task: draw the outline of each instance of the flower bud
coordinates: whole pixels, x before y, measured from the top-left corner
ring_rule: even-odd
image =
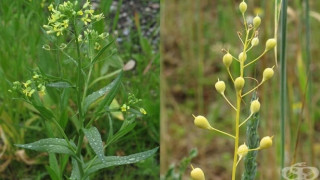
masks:
[[[258,28],[260,26],[261,22],[261,18],[257,15],[253,20],[253,22],[254,28]]]
[[[220,94],[224,94],[225,89],[226,87],[224,81],[219,81],[215,83],[215,87],[216,89]]]
[[[266,81],[273,77],[274,73],[274,72],[272,68],[266,68],[263,73],[263,77],[262,81]]]
[[[243,156],[242,157],[247,155],[248,151],[248,148],[246,144],[245,143],[241,145],[238,147],[237,155],[238,154],[239,156]]]
[[[260,142],[260,147],[259,145],[260,149],[264,149],[268,148],[272,146],[272,137],[268,136],[264,137],[263,137]]]
[[[241,90],[244,86],[245,82],[244,78],[240,77],[239,77],[235,79],[234,84],[237,91]]]
[[[191,178],[194,180],[205,180],[205,177],[203,172],[200,168],[196,168],[192,170],[191,173]]]
[[[239,6],[240,11],[242,14],[245,13],[246,9],[247,11],[247,5],[244,1],[240,3]]]
[[[227,68],[230,67],[231,64],[233,59],[232,55],[229,53],[228,53],[224,55],[223,58],[223,62]]]
[[[253,46],[257,46],[259,43],[259,41],[258,37],[256,37],[252,39],[251,44]]]
[[[275,47],[277,43],[275,39],[271,38],[273,39],[268,39],[266,43],[266,49],[267,51],[270,50]]]
[[[260,102],[257,100],[253,100],[255,101],[252,101],[250,106],[251,114],[253,114],[259,112],[260,108]]]
[[[239,59],[239,61],[243,61],[244,62],[247,58],[247,57],[246,53],[241,52],[238,57]]]
[[[196,117],[193,118],[195,118],[194,120],[194,124],[198,127],[204,129],[210,129],[211,127],[211,126],[208,121],[204,116],[200,116],[200,115]]]

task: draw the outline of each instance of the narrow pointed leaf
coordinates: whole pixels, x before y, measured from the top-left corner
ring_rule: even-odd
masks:
[[[85,164],[87,171],[85,172],[85,176],[87,176],[101,169],[113,166],[117,166],[122,165],[131,164],[139,162],[148,158],[155,154],[157,152],[158,148],[154,148],[154,149],[143,152],[130,155],[126,156],[106,156],[105,158],[106,162],[104,163],[99,159],[95,159],[94,162],[89,162]]]
[[[89,106],[101,97],[108,93],[110,93],[111,90],[120,84],[120,80],[121,80],[122,73],[120,73],[116,79],[112,82],[106,86],[95,92],[94,92],[86,97],[84,101],[84,106],[83,108],[86,113],[89,107]]]
[[[99,105],[96,112],[99,113],[100,113],[103,108],[110,105],[112,101],[117,93],[121,83],[121,79],[123,74],[123,72],[121,71],[118,76],[114,81],[115,83],[112,87],[109,92],[102,101]]]
[[[52,138],[48,138],[46,139],[42,139],[38,141],[32,143],[26,144],[16,144],[17,147],[38,151],[52,153],[60,153],[65,154],[74,155],[74,152],[70,149],[66,140],[64,139]],[[76,148],[76,147],[74,143],[71,143],[71,144],[75,150]]]
[[[92,127],[88,129],[83,129],[83,131],[88,140],[91,147],[98,157],[100,161],[105,162],[105,159],[103,147],[101,136],[97,128],[96,127]]]
[[[113,38],[113,40],[102,48],[94,58],[91,63],[92,66],[99,58],[103,53],[105,50],[106,50],[113,44],[114,40]]]
[[[46,86],[56,88],[68,88],[75,87],[70,84],[70,83],[63,81],[58,81],[60,82],[55,82],[47,84]]]

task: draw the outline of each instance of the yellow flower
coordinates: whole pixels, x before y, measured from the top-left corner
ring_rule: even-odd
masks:
[[[51,3],[48,7],[48,10],[51,11],[53,10],[53,5]]]
[[[144,108],[140,108],[140,112],[145,115],[147,114],[147,113]]]
[[[124,103],[121,107],[121,111],[124,112],[128,111],[127,110],[127,105],[125,104]]]

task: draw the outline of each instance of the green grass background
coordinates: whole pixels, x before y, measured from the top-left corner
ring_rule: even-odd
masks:
[[[37,161],[36,165],[28,165],[16,156],[18,149],[13,145],[18,143],[22,144],[32,142],[50,136],[40,116],[25,103],[13,99],[12,95],[8,91],[13,81],[24,81],[30,78],[33,69],[40,65],[49,75],[57,72],[57,57],[62,55],[58,53],[45,51],[41,47],[48,41],[41,29],[42,25],[47,23],[48,12],[47,7],[51,1],[25,0],[12,1],[8,0],[1,0],[0,5],[0,137],[0,152],[4,152],[0,157],[0,179],[45,179],[49,178],[44,166],[48,164],[48,159],[46,155],[38,157],[39,153],[30,151],[25,151],[29,161]],[[123,82],[124,86],[123,95],[119,96],[120,102],[124,100],[128,92],[134,93],[139,98],[143,100],[141,106],[145,108],[148,114],[144,117],[137,119],[137,127],[117,143],[106,150],[107,155],[122,155],[140,152],[159,146],[159,108],[160,104],[159,93],[159,79],[160,65],[158,47],[151,47],[151,38],[145,37],[138,30],[139,23],[132,29],[127,42],[123,44],[117,44],[120,60],[114,62],[121,62],[125,63],[131,59],[136,60],[136,67],[131,71],[126,72]],[[156,156],[138,164],[111,168],[101,171],[93,179],[123,179],[125,174],[125,179],[153,179],[159,177],[159,153]],[[113,37],[113,30],[117,30],[117,16],[111,22],[110,15],[111,0],[101,2],[98,9],[106,16],[105,22],[97,24],[95,28],[99,31],[108,31]],[[94,68],[93,79],[106,75],[114,70],[120,64],[111,66],[106,73],[101,64]],[[99,121],[96,125],[102,132],[102,138],[106,140],[108,125],[107,121]],[[116,76],[112,76],[94,85],[97,89],[109,83]],[[68,117],[66,131],[70,135],[76,132],[71,124]],[[75,78],[73,71],[63,71],[65,77]],[[115,130],[120,129],[121,121],[114,121]],[[67,164],[66,174],[70,173],[71,166]],[[156,23],[159,24],[159,15],[155,15]],[[143,72],[150,63],[149,71]],[[69,107],[73,106],[74,102],[68,102]],[[64,67],[70,67],[70,64],[63,64]],[[141,4],[148,4],[144,0]],[[135,17],[130,17],[133,22]]]

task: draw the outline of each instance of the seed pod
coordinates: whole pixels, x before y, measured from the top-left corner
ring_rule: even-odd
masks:
[[[260,142],[260,147],[259,145],[260,149],[264,149],[268,148],[272,146],[272,137],[268,136],[264,137],[263,137]]]
[[[236,77],[234,84],[237,91],[241,90],[244,86],[245,82],[244,78],[240,77],[238,77],[237,79]]]
[[[253,20],[253,22],[254,28],[258,28],[260,26],[261,22],[261,18],[257,15]]]
[[[263,77],[262,81],[266,81],[273,77],[274,73],[274,72],[272,68],[266,68],[263,73]]]
[[[238,153],[238,155],[243,157],[243,156],[247,155],[248,151],[248,148],[246,144],[245,143],[241,145],[238,147],[237,155]]]
[[[241,52],[238,57],[240,61],[244,61],[243,62],[247,59],[247,57],[246,53]]]
[[[256,37],[252,39],[251,44],[253,46],[257,46],[259,43],[259,41],[258,37]]]
[[[192,170],[190,176],[191,174],[191,178],[194,180],[205,180],[205,177],[203,172],[200,168],[196,168]]]
[[[277,43],[275,39],[271,38],[273,39],[268,39],[266,42],[266,51],[270,50],[275,47]]]
[[[208,121],[204,116],[199,116],[201,115],[197,116],[196,116],[194,120],[194,124],[198,127],[204,129],[210,129],[211,127],[211,126]]]
[[[253,100],[255,101],[252,101],[250,106],[251,114],[253,114],[259,112],[260,108],[260,102],[257,100]]]
[[[225,89],[226,87],[224,81],[219,81],[215,83],[215,87],[216,89],[220,94],[224,94]]]
[[[223,62],[227,68],[229,68],[232,62],[233,58],[231,54],[229,53],[228,53],[224,55],[223,58]]]
[[[247,5],[244,1],[239,4],[239,8],[241,13],[244,14],[247,9]]]

